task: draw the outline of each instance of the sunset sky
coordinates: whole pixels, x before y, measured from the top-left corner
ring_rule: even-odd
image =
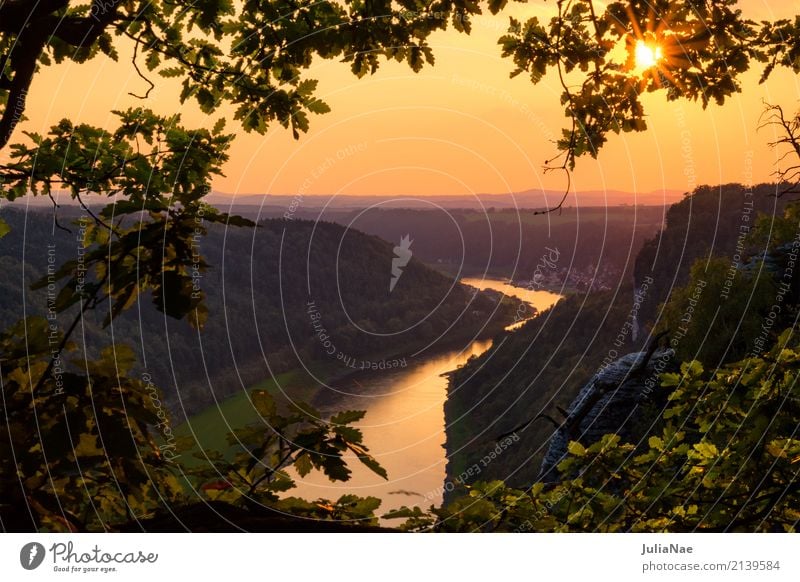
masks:
[[[438,63],[417,75],[401,64],[386,64],[378,74],[358,81],[341,62],[318,60],[308,76],[320,79],[319,96],[333,108],[330,114],[313,117],[311,131],[296,142],[289,132],[276,125],[267,135],[243,134],[234,144],[224,178],[213,184],[217,190],[230,193],[406,195],[501,193],[564,187],[562,175],[542,175],[542,163],[556,152],[552,142],[565,124],[556,78],[547,78],[535,87],[524,75],[510,80],[511,61],[501,58],[497,38],[505,32],[509,13],[523,18],[532,15],[546,16],[553,6],[540,0],[527,5],[513,5],[502,16],[475,18],[471,36],[449,31],[431,37]],[[646,97],[649,131],[638,135],[612,136],[597,160],[580,158],[572,186],[578,191],[612,189],[641,192],[665,189],[687,191],[695,184],[770,180],[776,156],[766,145],[774,136],[770,130],[756,131],[764,100],[795,110],[800,94],[799,78],[784,70],[777,71],[766,85],[757,85],[758,69],[743,77],[744,91],[722,107],[710,106],[708,110],[689,102],[666,103],[662,92]],[[110,110],[143,104],[126,93],[146,91],[146,86],[135,74],[123,53],[119,65],[102,57],[85,65],[66,64],[49,68],[37,77],[31,90],[25,128],[41,132],[62,117],[113,127]],[[746,15],[759,20],[800,14],[800,0],[743,0],[740,4]],[[176,84],[154,77],[158,85],[147,105],[164,114],[177,111]],[[207,118],[189,103],[180,109],[187,125],[212,125],[223,113]]]

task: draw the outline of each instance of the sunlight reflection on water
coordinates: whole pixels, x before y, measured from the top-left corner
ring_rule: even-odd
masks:
[[[298,486],[286,494],[309,499],[325,498],[334,500],[347,493],[381,498],[380,514],[405,505],[426,507],[440,504],[446,466],[444,405],[447,395],[448,379],[445,374],[463,365],[470,357],[480,355],[491,346],[491,339],[470,342],[464,349],[426,354],[409,361],[408,367],[382,371],[360,373],[344,381],[340,387],[349,394],[337,398],[325,413],[351,409],[368,411],[365,418],[355,425],[364,432],[364,440],[371,452],[388,472],[389,480],[384,480],[367,469],[352,455],[346,458],[353,472],[350,481],[332,484],[322,473],[313,472],[300,481],[295,472],[290,471]],[[516,296],[540,310],[550,307],[561,296],[545,291],[533,291],[508,285],[505,281],[492,279],[463,279],[464,283],[483,289],[489,288]]]

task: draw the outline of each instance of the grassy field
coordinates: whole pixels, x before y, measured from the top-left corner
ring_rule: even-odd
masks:
[[[269,379],[222,401],[218,405],[209,407],[189,419],[174,430],[175,438],[189,438],[194,444],[191,450],[181,456],[181,461],[188,465],[196,465],[204,461],[193,457],[194,453],[199,453],[203,450],[215,450],[228,454],[233,452],[227,441],[227,434],[236,428],[240,428],[258,420],[258,415],[250,401],[250,393],[254,390],[266,390],[273,394],[278,401],[285,400],[282,392],[290,392],[293,399],[310,401],[316,389],[316,382],[303,370],[296,370],[279,375],[274,379]]]

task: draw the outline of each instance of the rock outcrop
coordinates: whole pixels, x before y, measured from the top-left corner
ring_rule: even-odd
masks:
[[[597,441],[605,434],[616,433],[625,441],[637,442],[653,421],[652,414],[643,415],[649,404],[656,402],[663,393],[659,388],[659,374],[675,369],[673,349],[661,349],[627,354],[603,368],[582,388],[566,411],[566,418],[550,439],[549,447],[541,465],[539,481],[556,482],[561,478],[556,467],[566,455],[569,441],[578,441],[587,446]]]

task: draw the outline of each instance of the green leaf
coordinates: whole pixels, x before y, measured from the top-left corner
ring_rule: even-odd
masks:
[[[313,467],[313,465],[308,455],[302,454],[294,461],[294,466],[301,478],[309,474]]]
[[[0,219],[0,238],[2,238],[7,235],[10,231],[11,229],[9,225],[1,218]]]
[[[416,506],[412,508],[405,506],[388,512],[381,517],[384,519],[404,519],[428,516],[420,508]]]
[[[703,366],[698,360],[694,360],[690,362],[686,362],[681,365],[681,369],[684,375],[691,376],[700,376],[703,372]]]
[[[310,97],[316,89],[319,81],[312,79],[308,79],[299,83],[297,87],[296,92],[301,96],[306,97]]]
[[[334,425],[346,425],[360,420],[365,417],[366,411],[364,410],[352,410],[340,412],[331,417],[330,423]]]
[[[215,135],[219,135],[224,129],[226,124],[226,118],[222,117],[215,123],[212,129],[212,133]]]
[[[370,455],[366,454],[361,454],[357,457],[365,466],[378,475],[387,480],[388,480],[388,474],[386,470],[380,465],[376,459]]]
[[[363,440],[363,433],[359,429],[347,426],[342,425],[334,426],[334,432],[339,435],[344,439],[349,442],[354,443],[361,443]]]
[[[508,0],[489,0],[489,9],[492,14],[496,14],[506,6]]]
[[[269,482],[264,488],[272,492],[284,492],[292,489],[296,487],[296,483],[283,472],[279,472],[276,477]]]
[[[318,99],[310,100],[306,104],[307,109],[313,113],[318,114],[324,114],[330,112],[331,110],[330,106],[324,102]]]
[[[155,51],[150,51],[146,59],[146,66],[149,71],[152,71],[157,68],[160,63],[160,58],[159,54]]]
[[[674,373],[666,373],[661,375],[661,385],[664,387],[671,387],[678,386],[681,380],[681,375]]]
[[[693,447],[702,457],[707,458],[714,458],[718,456],[718,451],[716,446],[712,443],[705,442],[701,442],[694,445]]]
[[[324,474],[332,481],[348,481],[350,477],[351,472],[342,458],[337,456],[327,456],[322,461],[322,469]]]
[[[576,441],[571,441],[568,446],[568,450],[570,454],[575,455],[573,456],[581,457],[586,455],[586,448],[580,443]]]
[[[76,457],[91,457],[103,455],[103,450],[97,446],[97,436],[86,433],[81,433],[78,442],[75,447],[75,453]]]
[[[269,418],[275,415],[277,410],[274,398],[265,390],[254,390],[251,394],[253,404],[259,414],[264,418]]]
[[[184,73],[184,69],[181,67],[170,67],[159,70],[158,74],[166,78],[176,78],[182,76]]]

